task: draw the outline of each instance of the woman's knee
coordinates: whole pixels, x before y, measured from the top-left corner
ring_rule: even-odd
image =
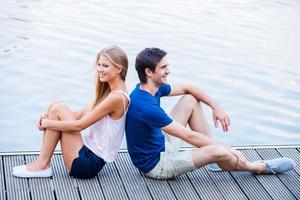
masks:
[[[65,103],[61,100],[55,100],[57,101],[53,101],[53,102],[49,104],[48,109],[48,114],[49,112],[52,108],[53,106],[60,103]]]
[[[52,115],[54,115],[52,114],[58,115],[61,111],[67,107],[67,105],[62,101],[58,101],[52,105],[50,109],[49,107],[49,113],[47,114]]]

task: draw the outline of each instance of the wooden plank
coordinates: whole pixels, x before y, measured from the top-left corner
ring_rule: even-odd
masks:
[[[209,174],[213,180],[215,184],[222,194],[225,199],[247,199],[247,198],[243,192],[230,174],[231,173],[223,171],[221,172],[212,172],[208,170],[207,170]]]
[[[204,167],[201,168],[187,174],[193,186],[199,195],[201,199],[206,200],[225,199],[217,188],[215,184]]]
[[[129,197],[129,199],[133,200],[136,199],[136,200],[143,199],[143,200],[152,199],[150,194],[148,190],[144,179],[136,168],[132,164],[128,153],[119,153],[115,162],[114,162],[117,169],[124,184],[126,190]]]
[[[1,199],[5,200],[6,198],[5,192],[6,192],[5,186],[5,182],[4,169],[3,160],[3,156],[0,156],[0,199]]]
[[[53,155],[52,159],[53,175],[52,179],[53,181],[53,185],[57,200],[58,199],[65,200],[69,199],[70,200],[80,199],[80,197],[77,191],[77,186],[75,181],[74,178],[70,177],[66,168],[64,164],[64,162],[61,155]]]
[[[285,186],[276,175],[269,175],[266,174],[262,175],[257,175],[255,176],[269,194],[273,199],[279,199],[277,200],[288,199],[295,199]],[[246,156],[248,160],[253,161],[262,160],[262,159],[256,151],[250,150],[244,150],[243,152],[245,156]]]
[[[277,176],[283,183],[294,196],[296,199],[300,199],[300,182],[299,175],[293,170],[285,173],[279,174]],[[257,151],[262,158],[268,160],[280,157],[282,156],[275,150],[277,149],[260,149],[262,150],[257,150]]]
[[[290,172],[276,175],[254,175],[248,172],[211,172],[205,167],[178,177],[173,180],[157,180],[141,176],[139,172],[131,163],[128,153],[119,153],[117,159],[114,163],[106,164],[103,170],[95,178],[86,180],[76,179],[69,176],[67,170],[64,165],[61,155],[54,155],[52,165],[55,175],[51,178],[34,178],[28,179],[12,177],[11,172],[13,166],[24,164],[25,162],[24,157],[28,163],[35,159],[37,156],[21,155],[16,156],[12,155],[0,156],[0,199],[106,199],[247,199],[300,199],[300,154],[299,149],[291,148],[272,149],[242,150],[250,161],[265,159],[271,159],[282,156],[292,158],[297,164],[295,170]]]
[[[283,156],[281,157],[288,157],[292,159],[296,162],[295,170],[298,174],[299,176],[300,174],[300,153],[297,149],[293,148],[281,148],[276,150]]]
[[[4,170],[6,183],[7,193],[7,199],[12,199],[16,200],[20,199],[25,200],[30,199],[30,194],[28,186],[28,180],[25,178],[19,178],[12,176],[11,172],[13,167],[19,165],[25,164],[23,155],[19,156],[4,156]]]
[[[200,198],[197,193],[193,187],[193,186],[186,175],[181,175],[172,180],[169,180],[168,182],[173,192],[177,199],[183,199],[181,200],[190,199],[200,199]]]
[[[255,175],[250,172],[242,171],[238,172],[230,172],[240,187],[244,192],[248,199],[272,199],[272,198],[257,179],[256,179]],[[254,150],[248,150],[251,151],[256,151]]]
[[[84,200],[99,200],[104,199],[104,195],[102,189],[98,180],[98,177],[95,177],[91,179],[75,179],[77,183],[81,198]]]
[[[153,199],[158,199],[158,200],[162,199],[166,200],[176,199],[176,198],[174,194],[167,181],[168,180],[159,180],[146,177],[144,174],[142,174],[145,180],[147,186],[150,192]]]
[[[272,199],[271,197],[264,188],[263,188],[261,184],[255,177],[251,172],[231,172],[232,175],[240,187],[244,192],[248,199],[254,199],[252,200],[261,199],[267,200],[268,199]]]
[[[28,179],[29,183],[29,187],[31,194],[31,198],[34,199],[40,200],[44,199],[46,200],[51,199],[55,199],[54,192],[53,194],[54,189],[52,183],[52,179],[50,178],[30,178]],[[25,157],[26,163],[30,163],[37,159],[37,155],[26,155]]]
[[[107,163],[98,175],[99,180],[101,184],[105,198],[106,199],[112,199],[117,200],[124,199],[128,199],[124,186],[120,177],[117,172],[117,170],[113,163]]]

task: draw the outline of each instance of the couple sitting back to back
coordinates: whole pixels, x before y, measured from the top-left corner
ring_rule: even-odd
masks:
[[[125,79],[128,68],[128,60],[124,51],[115,45],[104,49],[96,55],[95,98],[88,106],[77,112],[72,112],[66,104],[61,101],[51,103],[46,113],[37,120],[37,126],[43,133],[43,139],[40,153],[36,161],[28,164],[14,167],[12,174],[18,177],[52,177],[51,158],[58,142],[60,141],[63,158],[70,175],[77,178],[91,178],[97,175],[106,163],[114,161],[121,143],[125,128],[128,151],[134,166],[149,177],[159,179],[170,179],[206,165],[213,171],[250,171],[256,174],[282,173],[293,169],[295,164],[293,160],[286,158],[279,158],[271,160],[252,162],[247,161],[242,153],[214,140],[202,108],[203,103],[210,106],[213,112],[213,119],[216,127],[220,124],[226,133],[230,124],[229,118],[221,106],[203,91],[196,87],[187,85],[177,86],[172,86],[167,83],[167,77],[170,72],[168,63],[166,59],[166,52],[158,48],[146,48],[137,55],[135,66],[140,82],[128,97],[125,83]],[[182,96],[168,115],[160,106],[160,98],[164,96],[178,96]],[[183,141],[195,146],[194,150],[179,151]],[[90,132],[83,137],[79,132],[90,126]],[[190,129],[186,128],[188,124]]]

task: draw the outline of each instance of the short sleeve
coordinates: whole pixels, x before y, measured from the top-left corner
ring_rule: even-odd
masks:
[[[145,112],[142,118],[142,121],[146,122],[150,127],[154,129],[159,128],[161,128],[168,125],[173,121],[165,112],[161,107],[154,105],[147,109],[147,112]]]
[[[160,97],[169,95],[171,91],[171,86],[168,84],[163,84],[165,85],[161,85],[158,90],[157,95]]]

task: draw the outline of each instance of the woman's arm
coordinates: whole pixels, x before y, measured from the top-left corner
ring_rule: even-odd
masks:
[[[68,120],[64,121],[54,120],[43,119],[41,122],[41,126],[44,128],[58,131],[67,132],[79,132],[90,126],[98,121],[106,115],[114,112],[118,109],[122,108],[123,103],[123,99],[120,95],[111,93],[99,104],[95,107],[95,109],[80,118],[81,119],[75,120]]]
[[[88,107],[87,105],[86,107],[85,107],[82,109],[76,112],[73,112],[75,119],[77,120],[81,119],[86,111],[87,111]]]

